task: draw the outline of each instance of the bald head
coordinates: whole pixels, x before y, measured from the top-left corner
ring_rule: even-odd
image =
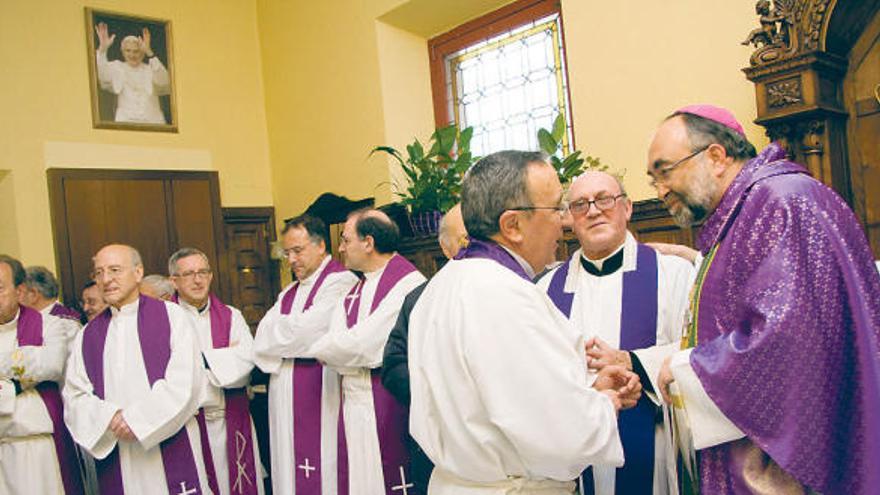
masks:
[[[100,249],[93,259],[94,268],[93,273],[95,282],[100,288],[106,302],[112,306],[119,308],[136,300],[139,295],[138,285],[143,277],[143,264],[140,254],[131,246],[119,244],[112,244]]]
[[[454,258],[458,252],[467,242],[467,232],[464,223],[461,210],[461,204],[459,203],[449,210],[443,217],[439,226],[438,239],[441,249],[446,257],[450,259]]]

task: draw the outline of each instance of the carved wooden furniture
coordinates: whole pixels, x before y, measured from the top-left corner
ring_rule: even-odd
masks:
[[[794,160],[807,166],[815,177],[838,191],[853,207],[866,229],[876,256],[880,257],[880,105],[880,0],[775,0],[772,4],[767,0],[760,0],[755,7],[760,19],[760,27],[752,31],[742,44],[753,44],[756,48],[750,59],[750,66],[744,69],[746,77],[756,85],[757,123],[765,127],[769,137],[782,143],[789,151]]]

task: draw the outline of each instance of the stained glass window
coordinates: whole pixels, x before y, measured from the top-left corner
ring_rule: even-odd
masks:
[[[555,13],[452,53],[446,57],[446,86],[449,114],[461,128],[470,126],[475,128],[470,150],[481,156],[504,149],[538,149],[537,132],[540,128],[551,129],[554,120],[561,112],[570,126],[563,141],[563,152],[568,153],[571,140],[570,113],[559,14]]]

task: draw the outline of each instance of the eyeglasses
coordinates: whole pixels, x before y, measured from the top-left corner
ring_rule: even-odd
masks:
[[[189,280],[195,279],[196,277],[205,278],[209,277],[213,272],[209,269],[203,269],[195,271],[188,271],[181,273],[173,275],[182,279]]]
[[[568,209],[568,205],[564,204],[565,203],[555,206],[521,206],[508,208],[505,210],[512,211],[524,211],[547,210],[553,210],[557,212],[562,217]]]
[[[97,282],[105,277],[105,275],[112,279],[118,278],[126,269],[122,266],[117,265],[113,265],[105,268],[94,269],[91,274],[92,280]]]
[[[681,159],[667,166],[657,168],[655,172],[648,172],[650,179],[650,185],[655,188],[656,188],[659,183],[665,183],[668,179],[669,173],[677,167],[706,150],[710,145],[706,145]]]
[[[598,197],[593,200],[580,199],[569,203],[568,210],[574,215],[586,215],[589,211],[592,205],[595,205],[598,210],[602,212],[612,209],[616,206],[616,201],[621,198],[626,197],[626,194],[622,193],[615,196]]]

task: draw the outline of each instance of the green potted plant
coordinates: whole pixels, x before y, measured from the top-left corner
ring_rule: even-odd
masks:
[[[378,152],[386,153],[397,161],[406,176],[407,184],[392,183],[393,192],[400,198],[398,202],[406,207],[410,215],[410,222],[415,235],[429,235],[437,232],[441,215],[460,201],[461,181],[465,172],[477,159],[470,153],[470,143],[474,130],[470,127],[463,129],[460,133],[454,124],[437,130],[431,135],[427,152],[418,139],[406,147],[406,158],[395,148],[388,146],[378,146],[371,151],[371,155]]]
[[[560,181],[563,185],[567,185],[576,177],[588,169],[601,171],[605,171],[609,168],[602,163],[598,158],[586,155],[582,158],[580,149],[562,157],[560,152],[566,130],[566,122],[564,116],[560,113],[555,120],[551,131],[540,128],[537,135],[540,149],[549,155],[551,164],[556,170]]]

